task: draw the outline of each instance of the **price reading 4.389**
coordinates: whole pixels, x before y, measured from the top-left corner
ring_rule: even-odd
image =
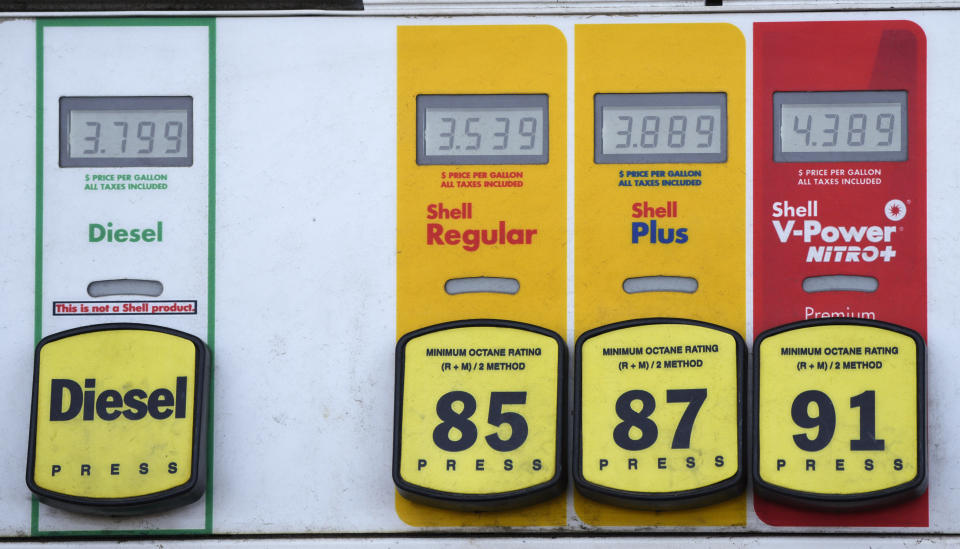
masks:
[[[907,159],[907,93],[903,91],[847,91],[843,92],[774,92],[774,117],[777,130],[774,134],[774,160],[779,162],[854,161],[902,161]]]
[[[555,494],[562,490],[562,396],[565,344],[557,334],[530,325],[506,321],[480,320],[444,324],[418,330],[401,338],[397,348],[397,384],[394,447],[394,479],[400,493],[411,500],[460,510],[501,509],[531,503]]]

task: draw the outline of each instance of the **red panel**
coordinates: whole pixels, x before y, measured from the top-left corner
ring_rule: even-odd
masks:
[[[754,333],[821,314],[869,318],[891,322],[915,329],[926,337],[926,42],[922,28],[909,21],[756,23],[754,31]],[[845,91],[850,90],[908,91],[908,160],[901,162],[773,162],[773,93],[792,91]],[[862,512],[836,513],[798,509],[755,498],[756,514],[767,524],[782,526],[928,526],[927,495],[892,507]],[[824,228],[896,227],[884,242],[825,240],[822,231],[805,243],[803,236],[783,233],[791,219],[795,230],[803,227],[805,220],[816,220]],[[880,283],[876,292],[804,292],[802,282],[805,277],[838,274],[875,276]],[[807,207],[816,200],[817,216],[774,217],[774,203]],[[831,249],[827,262],[809,261],[810,247],[856,245],[862,250],[856,254]],[[867,261],[873,254],[868,245],[889,253]],[[901,209],[897,200],[905,205],[906,214],[900,218]],[[879,178],[879,184],[861,184]]]

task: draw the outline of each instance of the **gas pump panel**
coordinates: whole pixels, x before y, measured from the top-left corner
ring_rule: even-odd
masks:
[[[396,353],[393,477],[398,490],[396,512],[407,524],[423,526],[550,525],[565,521],[566,505],[561,495],[566,482],[566,346],[563,340],[565,301],[566,43],[552,26],[471,26],[411,26],[398,28],[397,241],[397,307],[399,340]],[[525,48],[529,54],[517,59],[517,48]]]
[[[35,366],[27,479],[27,484],[42,502],[75,512],[114,515],[127,515],[162,511],[198,500],[206,489],[207,422],[209,374],[209,351],[203,342],[189,334],[154,326],[131,324],[104,324],[79,328],[46,337],[39,343]]]
[[[754,324],[757,334],[754,357],[754,482],[760,496],[754,500],[759,517],[772,524],[908,526],[927,523],[928,505],[922,489],[925,484],[923,421],[926,395],[918,386],[923,377],[923,337],[927,323],[927,158],[926,39],[922,28],[909,21],[761,23],[755,24],[754,107]],[[848,406],[859,410],[862,437],[848,444],[839,440],[845,424],[854,420],[857,412]],[[821,449],[831,439],[830,418],[835,408],[839,439]],[[829,324],[839,317],[865,322],[865,326]],[[906,336],[895,336],[875,321],[894,324]],[[897,459],[903,468],[883,470],[885,462]],[[898,499],[907,500],[887,509],[869,509]],[[883,389],[887,383],[903,389],[897,397]],[[869,352],[896,349],[896,359]],[[831,510],[842,505],[849,512],[839,516]],[[803,430],[820,424],[818,434]],[[875,411],[877,432],[870,431]],[[773,346],[784,351],[775,359]]]
[[[351,0],[354,10],[55,12],[0,12],[0,348],[4,351],[0,428],[0,540],[79,541],[215,545],[227,540],[267,544],[457,544],[479,536],[494,545],[547,542],[562,545],[663,544],[655,535],[703,545],[714,535],[814,544],[803,535],[838,535],[865,545],[902,544],[904,536],[960,536],[960,440],[953,425],[960,388],[951,345],[960,329],[957,151],[960,147],[960,57],[956,56],[960,1],[844,2],[839,10],[819,2],[608,2]]]
[[[744,432],[745,349],[741,334],[745,319],[744,255],[745,47],[742,31],[728,24],[611,25],[587,24],[577,26],[577,137],[575,315],[578,333],[575,356],[573,462],[576,512],[593,525],[738,525],[746,520],[742,493],[745,485]],[[658,52],[625,60],[619,52]]]
[[[135,515],[169,509],[201,499],[206,489],[210,352],[203,339],[213,338],[212,312],[208,292],[212,278],[213,144],[210,140],[214,97],[212,19],[60,19],[37,23],[38,151],[37,189],[36,328],[37,345],[27,483],[42,502],[73,511],[113,515]],[[206,529],[203,505],[147,523],[135,518],[96,526],[94,530]],[[52,513],[46,506],[34,506],[34,517],[39,531],[84,531],[72,516]]]

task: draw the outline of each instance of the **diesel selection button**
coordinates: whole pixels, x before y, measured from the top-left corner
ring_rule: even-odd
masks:
[[[163,327],[138,324],[102,324],[73,329],[43,338],[36,348],[29,446],[26,480],[29,488],[46,504],[76,512],[115,515],[128,515],[162,511],[200,499],[206,488],[207,410],[210,354],[206,345],[195,336]]]

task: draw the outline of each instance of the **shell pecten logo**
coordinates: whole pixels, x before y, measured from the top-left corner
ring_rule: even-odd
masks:
[[[133,324],[105,324],[74,329],[45,337],[36,347],[27,484],[43,503],[74,511],[103,514],[134,514],[159,511],[195,501],[204,493],[206,481],[206,436],[209,351],[201,340],[188,334],[156,326]]]

